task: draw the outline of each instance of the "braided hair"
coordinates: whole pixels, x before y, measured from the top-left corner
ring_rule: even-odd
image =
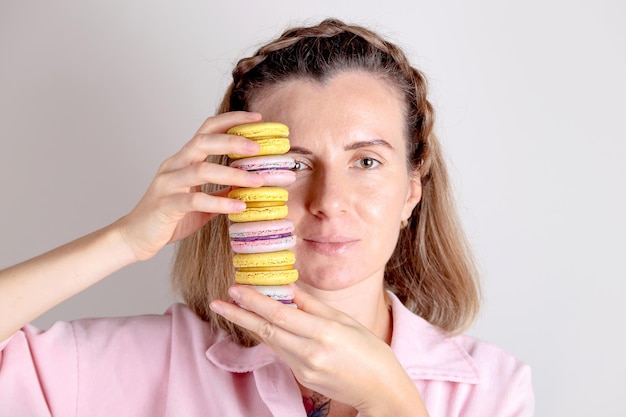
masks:
[[[219,108],[218,113],[249,109],[251,101],[279,83],[296,79],[324,82],[341,72],[350,71],[366,72],[386,80],[400,92],[404,102],[406,126],[407,169],[419,172],[422,185],[422,199],[401,231],[395,250],[386,266],[384,283],[409,309],[434,324],[449,332],[461,331],[470,325],[478,311],[480,294],[475,266],[464,235],[461,230],[451,194],[451,189],[439,142],[434,134],[434,110],[427,97],[427,83],[423,74],[412,66],[400,48],[365,27],[347,24],[336,19],[327,19],[316,25],[288,29],[277,39],[259,48],[252,56],[241,59],[232,72],[233,81],[228,88]],[[217,216],[202,229],[179,244],[174,267],[174,281],[186,302],[199,316],[228,331],[245,346],[256,343],[246,332],[210,311],[208,304],[215,298],[227,298],[227,289],[235,282],[227,231],[228,223],[225,216]],[[213,162],[227,164],[226,156],[210,157]],[[216,191],[217,185],[206,185],[205,192]]]

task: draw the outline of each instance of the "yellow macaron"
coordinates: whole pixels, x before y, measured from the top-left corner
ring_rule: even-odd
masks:
[[[252,139],[263,138],[285,138],[289,136],[289,128],[285,124],[274,122],[258,122],[254,123],[244,124],[232,127],[226,132],[230,134],[242,136]]]
[[[266,155],[280,155],[289,151],[290,145],[288,137],[289,135],[289,130],[287,126],[281,123],[271,122],[260,122],[254,123],[239,125],[228,130],[227,133],[235,135],[242,136],[255,141],[259,144],[261,148],[257,156]],[[239,159],[249,157],[249,155],[229,154],[230,159]]]
[[[288,199],[288,191],[280,187],[261,187],[257,188],[237,188],[228,192],[228,197],[237,199],[246,202],[246,210],[239,213],[232,213],[227,216],[232,222],[246,222],[255,221],[276,220],[284,218],[288,215],[288,209],[285,203]]]
[[[281,187],[267,187],[247,188],[241,187],[243,188],[235,188],[228,193],[228,197],[231,198],[238,199],[247,203],[264,202],[275,202],[284,204],[288,199],[288,191]]]
[[[236,254],[233,258],[233,264],[236,268],[235,277],[235,281],[240,284],[251,285],[285,285],[294,282],[298,279],[298,271],[292,267],[295,262],[295,254],[289,250],[281,250],[283,251],[247,254]]]

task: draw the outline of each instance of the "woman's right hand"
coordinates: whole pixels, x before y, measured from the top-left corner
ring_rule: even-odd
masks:
[[[245,203],[225,197],[230,186],[255,187],[263,185],[263,180],[261,176],[241,170],[205,161],[207,156],[234,153],[245,155],[253,155],[259,151],[259,145],[253,141],[224,133],[231,127],[240,124],[257,122],[261,120],[261,115],[257,113],[241,112],[231,112],[208,118],[199,129],[191,140],[185,144],[181,150],[162,163],[145,194],[133,210],[127,215],[118,220],[113,226],[117,228],[137,260],[149,259],[167,244],[184,238],[198,230],[215,215],[239,212],[245,210]],[[223,185],[224,190],[208,195],[200,190],[200,186],[207,183]]]
[[[225,197],[229,186],[244,186],[254,187],[263,185],[263,179],[258,175],[234,168],[206,162],[207,156],[234,153],[245,155],[252,155],[258,152],[259,145],[242,137],[224,134],[230,127],[240,124],[261,121],[261,115],[257,113],[231,112],[207,119],[194,136],[179,152],[163,162],[144,196],[130,213],[112,224],[36,257],[0,271],[0,341],[6,339],[23,326],[61,302],[91,286],[105,277],[131,263],[152,257],[168,243],[184,238],[197,230],[216,214],[238,212],[245,209],[245,203]],[[224,185],[226,190],[210,195],[201,192],[200,186],[207,183]]]

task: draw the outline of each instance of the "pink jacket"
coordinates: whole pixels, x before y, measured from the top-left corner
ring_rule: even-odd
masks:
[[[147,416],[294,417],[306,415],[298,387],[288,367],[264,344],[249,349],[236,345],[222,332],[215,333],[186,306],[176,303],[163,315],[102,319],[89,319],[57,324],[43,332],[29,325],[0,344],[0,417],[75,416]],[[531,417],[534,412],[534,400],[529,367],[490,344],[465,336],[447,338],[441,331],[405,308],[393,295],[393,322],[392,349],[419,389],[431,417]]]

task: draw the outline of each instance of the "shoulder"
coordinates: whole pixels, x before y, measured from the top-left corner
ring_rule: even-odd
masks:
[[[195,346],[187,342],[191,339],[209,339],[210,327],[196,316],[187,306],[176,304],[163,314],[108,318],[82,319],[69,322],[57,322],[45,331],[29,325],[22,329],[0,345],[0,409],[17,410],[18,415],[40,415],[35,410],[50,409],[54,415],[72,415],[78,410],[106,409],[123,403],[129,414],[140,415],[128,410],[140,407],[146,415],[157,415],[146,410],[159,409],[166,397],[168,377],[174,350],[179,352],[178,357],[188,361]],[[20,384],[13,383],[19,378]]]
[[[97,372],[98,365],[104,368],[136,362],[131,367],[136,369],[151,363],[165,362],[169,360],[173,346],[178,345],[188,350],[193,346],[192,340],[200,340],[203,345],[210,344],[216,336],[209,324],[203,321],[188,307],[182,304],[174,304],[164,313],[123,317],[93,318],[80,319],[68,322],[57,322],[45,331],[30,325],[25,327],[8,339],[0,344],[0,351],[5,353],[14,352],[24,352],[20,356],[29,357],[33,360],[45,362],[58,362],[65,357],[67,364],[74,362],[78,364],[89,363],[89,368]]]
[[[5,353],[9,352],[24,351],[30,356],[41,358],[56,356],[55,352],[61,356],[78,356],[81,360],[90,356],[102,358],[106,357],[127,358],[137,354],[144,358],[148,355],[165,355],[169,353],[173,344],[188,346],[200,344],[206,348],[218,338],[220,333],[213,330],[210,324],[202,320],[185,304],[174,304],[164,313],[122,317],[88,318],[65,322],[56,322],[46,331],[31,325],[26,326],[4,341],[0,341],[0,352]]]
[[[460,335],[451,338],[457,343],[468,353],[476,365],[479,373],[484,375],[495,374],[500,375],[524,373],[529,373],[530,369],[527,364],[498,346],[489,342],[467,335]]]
[[[79,349],[88,345],[104,345],[111,347],[117,344],[125,345],[134,343],[145,344],[148,340],[160,339],[164,340],[169,337],[171,331],[173,317],[179,315],[175,312],[185,308],[174,305],[166,313],[159,315],[143,315],[123,317],[89,318],[79,319],[71,321],[57,321],[47,329],[42,329],[29,324],[1,343],[0,348],[9,349],[25,344],[36,350],[41,345],[45,350],[55,345],[58,349],[69,350]]]
[[[127,352],[140,350],[145,354],[149,352],[169,352],[172,343],[178,343],[182,339],[194,338],[199,334],[210,338],[209,324],[201,320],[190,308],[183,304],[172,304],[165,313],[123,317],[84,319],[69,322],[78,348],[86,347],[97,352],[99,347],[115,351]]]
[[[512,416],[534,416],[535,399],[532,384],[531,368],[528,364],[497,346],[486,341],[466,335],[453,337],[455,341],[467,352],[475,365],[479,383],[472,390],[472,396],[468,398],[468,407],[493,410],[493,415]]]
[[[487,386],[491,389],[504,383],[510,388],[515,389],[515,388],[531,390],[531,370],[528,364],[496,345],[474,337],[466,335],[461,335],[453,338],[470,356],[476,367],[476,371],[479,377],[480,383]]]
[[[428,367],[446,369],[450,371],[456,370],[460,374],[466,374],[465,378],[456,378],[460,381],[464,380],[468,382],[486,379],[492,380],[504,378],[508,375],[529,374],[529,369],[528,365],[494,344],[485,341],[465,334],[457,335],[452,335],[428,322],[407,309],[394,295],[392,301],[394,332],[392,340],[392,347],[401,355],[411,356],[412,362],[417,362],[422,370]],[[416,351],[419,355],[415,358]]]
[[[460,410],[465,410],[467,415],[512,416],[532,416],[534,408],[534,396],[532,387],[530,366],[494,344],[466,335],[451,335],[411,312],[396,299],[393,302],[394,324],[392,342],[392,349],[409,375],[417,384],[432,415],[460,415]]]

